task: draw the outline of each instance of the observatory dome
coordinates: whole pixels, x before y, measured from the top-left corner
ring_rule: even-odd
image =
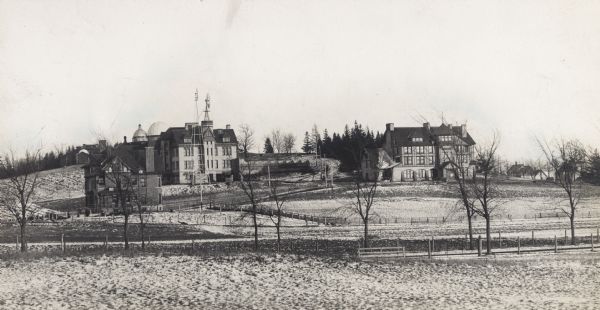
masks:
[[[160,134],[168,129],[167,125],[163,122],[162,121],[159,121],[152,123],[147,133],[148,136],[159,136]]]

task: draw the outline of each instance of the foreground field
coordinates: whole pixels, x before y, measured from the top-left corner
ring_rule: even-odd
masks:
[[[600,306],[600,298],[596,293],[600,285],[600,256],[596,253],[575,253],[570,254],[512,257],[485,260],[420,262],[409,261],[392,264],[370,264],[344,260],[333,260],[290,255],[258,257],[249,254],[227,258],[201,258],[192,256],[98,257],[48,258],[29,262],[15,261],[0,263],[0,307],[4,309],[87,309],[91,307],[99,309],[127,308],[132,309],[199,308],[222,309],[313,309],[360,308],[395,309],[403,308],[432,309],[446,308],[463,309],[498,309],[502,308],[535,309],[588,309]]]

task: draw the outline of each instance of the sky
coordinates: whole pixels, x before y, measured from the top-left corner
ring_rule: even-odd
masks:
[[[217,129],[247,123],[256,131],[258,148],[273,127],[296,134],[298,150],[304,134],[315,124],[322,130],[341,132],[346,124],[353,124],[355,120],[373,130],[383,132],[387,122],[400,126],[421,126],[425,119],[436,126],[443,120],[457,125],[465,123],[474,140],[483,145],[496,130],[501,135],[500,153],[509,160],[535,159],[541,155],[534,139],[576,138],[595,148],[600,142],[600,2],[594,1],[310,1],[216,0],[174,1],[0,1],[0,152],[42,148],[46,150],[94,142],[100,135],[115,142],[131,136],[140,123],[145,130],[156,120],[175,127],[196,119],[194,91],[212,96],[211,115]]]

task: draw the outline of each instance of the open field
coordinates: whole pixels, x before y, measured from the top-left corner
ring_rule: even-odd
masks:
[[[307,309],[362,308],[391,309],[409,308],[418,309],[507,309],[591,309],[600,306],[600,298],[597,291],[600,286],[600,255],[596,253],[572,253],[568,254],[529,256],[449,261],[407,261],[393,264],[362,263],[353,261],[291,255],[272,256],[239,255],[228,257],[164,256],[142,256],[134,257],[112,256],[47,258],[31,261],[8,261],[0,264],[0,306],[4,309],[27,309],[50,308],[88,309],[90,304],[99,309],[141,308],[282,309]]]

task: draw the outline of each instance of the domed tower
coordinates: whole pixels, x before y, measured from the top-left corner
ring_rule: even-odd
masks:
[[[148,139],[146,131],[143,130],[141,124],[140,125],[139,123],[138,128],[134,133],[132,138],[133,142],[147,142],[148,140]]]
[[[149,142],[153,142],[157,140],[162,132],[165,132],[168,128],[168,127],[164,122],[158,121],[153,123],[152,123],[148,130],[147,134],[147,138]]]

